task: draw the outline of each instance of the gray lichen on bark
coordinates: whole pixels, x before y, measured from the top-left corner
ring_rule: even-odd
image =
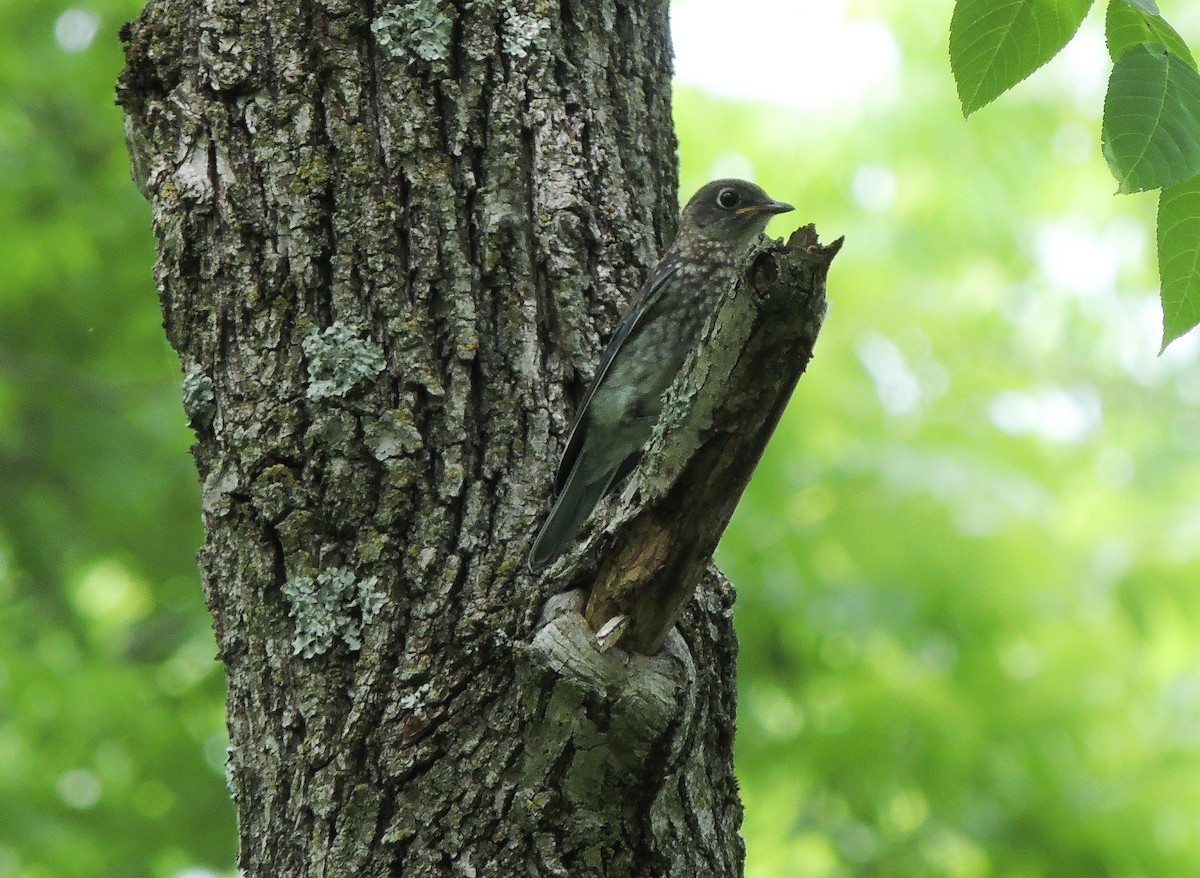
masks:
[[[209,427],[217,411],[216,403],[212,380],[198,368],[194,367],[185,374],[181,386],[182,402],[188,422],[195,429],[200,430]]]
[[[321,571],[315,575],[300,575],[285,580],[282,591],[289,604],[296,631],[293,641],[294,652],[308,658],[324,653],[340,641],[351,650],[361,649],[363,629],[372,622],[388,598],[378,588],[378,579],[373,576],[361,580],[348,568],[333,567]]]
[[[342,396],[356,386],[376,378],[386,368],[383,353],[375,344],[363,338],[359,330],[336,320],[332,325],[322,332],[311,326],[309,334],[302,342],[310,380],[306,395],[311,400]]]

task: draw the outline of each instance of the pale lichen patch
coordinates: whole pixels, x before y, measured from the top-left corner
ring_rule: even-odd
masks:
[[[378,588],[378,578],[373,576],[359,581],[353,570],[334,566],[314,576],[299,576],[284,582],[283,593],[289,604],[290,614],[295,621],[294,653],[310,658],[326,652],[340,639],[351,650],[360,650],[363,628],[373,620],[387,600],[387,595]]]
[[[307,396],[311,401],[344,395],[361,382],[375,378],[384,370],[385,362],[382,352],[374,343],[360,337],[358,328],[338,321],[321,333],[314,327],[301,344],[307,358],[310,380]]]

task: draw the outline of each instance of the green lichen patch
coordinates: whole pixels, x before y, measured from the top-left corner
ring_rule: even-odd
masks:
[[[343,396],[360,382],[373,379],[383,371],[385,362],[382,351],[372,342],[361,337],[359,329],[338,321],[321,333],[314,327],[302,344],[307,361],[310,381],[307,393],[308,398],[314,400]]]
[[[300,488],[295,476],[289,468],[282,464],[274,464],[266,468],[254,481],[251,487],[251,495],[254,505],[268,521],[277,522],[298,506],[302,499],[299,495]]]
[[[411,409],[393,409],[384,413],[376,419],[364,424],[364,441],[374,457],[381,461],[400,456],[413,453],[422,446],[423,439],[414,421]]]
[[[184,409],[191,426],[196,429],[203,429],[210,425],[217,411],[213,380],[196,366],[186,373],[182,383],[182,396]]]
[[[415,55],[428,62],[440,61],[449,58],[454,21],[447,5],[437,0],[416,0],[392,7],[381,13],[371,24],[380,50],[389,57],[399,60]]]
[[[309,658],[326,652],[340,639],[351,650],[360,650],[363,628],[374,619],[386,601],[386,594],[378,588],[378,579],[374,576],[359,580],[349,568],[333,567],[320,572],[316,577],[300,576],[283,583],[283,592],[290,605],[290,614],[295,621],[296,632],[293,641],[294,653]]]
[[[547,44],[547,37],[551,29],[551,22],[548,17],[538,17],[537,12],[547,13],[549,10],[536,10],[534,15],[522,15],[510,10],[503,35],[503,46],[505,54],[522,59],[532,52],[544,51]]]

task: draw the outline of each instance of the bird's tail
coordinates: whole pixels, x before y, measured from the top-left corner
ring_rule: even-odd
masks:
[[[555,502],[535,541],[529,557],[529,565],[532,570],[537,571],[548,565],[562,552],[612,483],[615,472],[605,472],[594,474],[591,480],[577,461]]]

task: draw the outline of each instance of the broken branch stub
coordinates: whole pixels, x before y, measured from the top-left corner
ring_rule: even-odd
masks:
[[[655,654],[688,601],[724,530],[799,379],[809,363],[826,308],[825,287],[829,265],[842,246],[843,238],[821,246],[812,224],[796,230],[787,242],[769,241],[751,255],[741,281],[708,323],[703,346],[686,363],[683,376],[669,392],[663,416],[636,476],[624,490],[609,544],[601,557],[584,615],[594,631],[622,613],[629,617],[620,646],[646,654]]]

